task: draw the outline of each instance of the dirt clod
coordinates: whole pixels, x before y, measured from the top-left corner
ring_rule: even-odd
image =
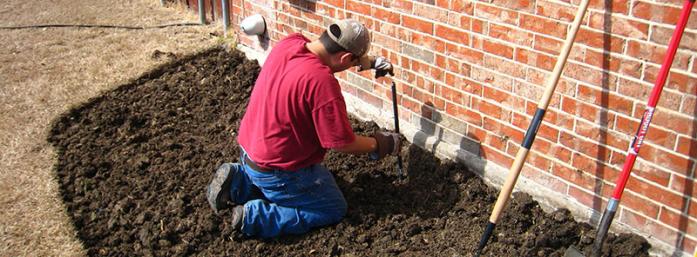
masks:
[[[54,122],[49,140],[57,149],[58,159],[55,170],[66,206],[81,239],[91,256],[434,256],[472,256],[497,196],[496,190],[488,187],[463,164],[442,162],[430,153],[413,145],[404,146],[402,153],[407,179],[397,181],[394,157],[373,163],[365,156],[353,156],[332,152],[326,157],[325,165],[333,171],[350,207],[342,223],[313,230],[307,234],[266,240],[245,237],[232,230],[229,210],[215,215],[206,202],[204,191],[214,170],[224,162],[235,162],[240,154],[234,138],[259,69],[256,62],[247,61],[240,52],[214,48],[196,55],[182,58],[148,73],[136,80],[74,109]],[[588,251],[592,242],[587,235],[593,235],[590,225],[575,222],[566,209],[546,214],[528,194],[515,193],[485,251],[484,256],[560,256],[572,244]],[[646,240],[634,235],[609,235],[605,250],[606,256],[648,256]],[[356,133],[367,135],[378,129],[375,123],[352,120]]]

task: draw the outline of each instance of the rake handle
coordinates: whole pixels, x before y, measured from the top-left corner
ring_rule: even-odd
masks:
[[[480,240],[475,256],[479,256],[486,245],[509,199],[524,164],[529,151],[533,143],[546,111],[568,58],[579,28],[589,4],[589,0],[583,0],[580,4],[570,30],[568,31],[566,39],[556,63],[551,76],[546,85],[546,89],[543,96],[538,104],[535,114],[527,131],[523,142],[509,171],[508,175],[495,204],[485,231]]]

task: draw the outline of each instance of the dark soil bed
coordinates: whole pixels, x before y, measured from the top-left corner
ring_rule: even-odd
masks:
[[[373,163],[365,156],[353,156],[331,152],[324,163],[332,170],[349,204],[348,214],[342,223],[314,230],[304,235],[265,240],[245,237],[231,230],[228,210],[216,216],[206,202],[204,192],[214,170],[222,163],[237,160],[239,152],[233,135],[244,112],[248,97],[259,70],[258,63],[247,61],[240,52],[216,48],[192,56],[186,57],[152,71],[133,81],[73,109],[55,121],[48,140],[57,148],[58,160],[55,170],[65,204],[81,239],[91,256],[433,256],[470,256],[474,252],[498,192],[487,186],[464,165],[439,160],[430,153],[412,145],[405,146],[402,153],[408,178],[400,181],[396,177],[393,157]],[[515,193],[485,251],[485,256],[561,256],[570,244],[588,251],[595,235],[590,225],[575,222],[566,209],[546,214],[529,195]],[[648,243],[636,235],[610,235],[605,246],[605,256],[647,256]],[[374,123],[352,120],[358,134],[369,134],[378,128]]]

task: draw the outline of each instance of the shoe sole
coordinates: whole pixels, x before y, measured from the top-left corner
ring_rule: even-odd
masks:
[[[231,180],[232,180],[231,171],[234,165],[229,165],[229,168],[218,168],[211,182],[208,186],[207,193],[207,198],[211,207],[215,212],[217,214],[219,210],[225,208],[227,204],[227,200],[223,198],[225,192],[229,193]]]

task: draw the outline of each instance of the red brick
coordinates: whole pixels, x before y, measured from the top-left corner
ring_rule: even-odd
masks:
[[[632,12],[632,16],[643,19],[653,21],[664,23],[672,24],[676,24],[678,19],[680,15],[680,8],[678,8],[660,5],[640,1],[636,1],[633,5]]]
[[[697,112],[694,110],[697,110],[697,97],[696,97],[685,95],[684,97],[683,95],[683,100],[682,105],[680,111],[681,113],[689,115],[697,116]]]
[[[604,70],[610,71],[619,72],[623,74],[627,74],[635,78],[640,78],[643,66],[641,62],[621,57],[617,55],[612,55],[591,49],[586,49],[585,57],[584,62]]]
[[[555,109],[547,109],[545,116],[545,121],[550,122],[550,123],[570,131],[573,130],[574,123],[575,117],[571,115],[561,112],[560,112]]]
[[[491,23],[489,29],[489,36],[495,38],[499,39],[515,44],[515,45],[531,47],[533,46],[533,35],[530,33],[515,27],[504,26]]]
[[[628,14],[629,6],[629,0],[615,0],[611,1],[599,0],[591,0],[589,4],[589,9],[594,9],[602,11],[609,11],[615,13]],[[574,1],[577,2],[579,1]]]
[[[446,43],[440,39],[437,38],[432,36],[420,34],[421,33],[413,33],[411,39],[413,44],[427,48],[439,53],[441,53],[445,51]],[[399,48],[394,48],[397,49]]]
[[[656,111],[653,117],[651,126],[661,126],[669,130],[671,130],[684,135],[692,135],[697,128],[693,126],[686,126],[686,124],[693,124],[694,122],[692,117],[686,117],[683,115],[679,115],[675,113],[671,112],[662,112],[660,110]]]
[[[451,1],[451,10],[454,12],[461,13],[465,13],[471,15],[473,14],[474,5],[472,1]]]
[[[574,20],[576,11],[575,6],[573,7],[553,2],[545,1],[537,1],[536,14],[550,18],[565,21],[570,22]]]
[[[604,72],[600,70],[592,68],[587,66],[569,62],[566,65],[564,72],[564,75],[574,79],[586,82],[595,85],[599,85],[603,84]]]
[[[672,71],[669,74],[669,76],[664,87],[667,88],[673,89],[682,93],[686,94],[690,94],[694,95],[697,94],[697,78],[689,76],[685,74]],[[659,70],[658,66],[650,66],[646,68],[644,80],[650,83],[654,84],[657,78]]]
[[[640,213],[644,215],[654,219],[658,218],[658,215],[660,208],[657,204],[647,200],[647,199],[641,197],[633,192],[630,192],[625,190],[622,196],[621,205],[625,208],[627,208]],[[648,195],[651,199],[656,200],[655,196],[651,195]]]
[[[635,177],[639,177],[650,181],[664,187],[668,187],[669,184],[672,177],[670,173],[656,168],[643,161],[638,161],[640,162],[635,162],[634,166],[632,170],[632,175],[633,173]],[[617,165],[623,165],[626,158],[625,154],[620,160],[623,160]]]
[[[578,43],[590,46],[590,47],[599,48],[608,51],[616,53],[623,53],[624,45],[625,40],[618,37],[600,32],[590,30],[582,27],[577,33],[575,40],[575,44]]]
[[[442,98],[436,97],[435,97],[433,101],[433,106],[439,110],[445,110],[446,103]]]
[[[403,25],[408,28],[412,29],[428,34],[433,34],[433,23],[429,21],[423,19],[411,17],[412,16],[402,16],[403,22],[402,20],[402,25]]]
[[[534,1],[528,0],[492,0],[491,3],[495,5],[504,7],[510,9],[531,13],[535,10],[533,10],[534,6]]]
[[[560,143],[566,147],[576,150],[579,153],[573,153],[571,158],[572,162],[572,166],[578,169],[589,173],[602,174],[606,177],[613,179],[618,172],[612,167],[607,166],[605,163],[601,163],[598,159],[604,161],[608,160],[610,153],[606,150],[602,153],[607,156],[602,157],[598,157],[597,153],[585,152],[584,148],[595,147],[588,141],[580,140],[574,135],[562,131],[560,137]]]
[[[477,96],[482,96],[482,85],[476,82],[460,76],[456,76],[448,73],[446,76],[446,84],[460,91],[465,92]]]
[[[406,0],[394,0],[390,1],[383,1],[383,6],[390,8],[393,8],[397,10],[408,14],[412,14],[413,10],[413,5],[412,1]]]
[[[524,135],[525,132],[520,130],[513,126],[509,126],[511,125],[507,123],[502,125],[501,124],[500,129],[498,134],[507,139],[511,141],[508,142],[515,144],[513,145],[519,146],[522,142]],[[486,124],[485,127],[486,129]],[[517,153],[517,148],[516,151]]]
[[[484,68],[472,67],[471,69],[471,73],[470,77],[476,81],[480,81],[484,84],[489,84],[497,87],[503,90],[512,91],[513,89],[514,82],[512,78]]]
[[[481,150],[482,150],[481,154],[484,159],[505,167],[509,167],[512,163],[513,161],[513,157],[504,154],[496,150],[496,149],[486,145],[482,145]]]
[[[572,186],[570,186],[568,191],[569,196],[570,196],[575,199],[582,204],[588,207],[593,207],[595,203],[602,200],[598,197],[593,194],[583,191],[576,187]]]
[[[538,169],[543,171],[547,171],[550,170],[551,166],[551,161],[544,156],[539,154],[535,151],[531,151],[528,155],[526,161],[526,163]]]
[[[400,104],[402,107],[407,109],[413,112],[419,112],[420,110],[421,103],[420,102],[412,101],[411,99],[407,98],[401,98]],[[400,118],[402,118],[403,117],[400,113]],[[400,112],[401,114],[406,113],[404,112]]]
[[[613,93],[607,93],[607,95],[603,97],[601,104],[602,104],[602,107],[605,107],[612,111],[617,112],[628,115],[631,115],[633,111],[633,105],[634,101],[630,99],[624,97]]]
[[[633,176],[628,179],[625,190],[629,190],[640,194],[645,196],[657,202],[663,203],[665,205],[675,209],[682,209],[683,200],[684,199],[681,195],[674,192],[666,188],[659,187],[642,181]],[[649,215],[645,213],[645,215],[652,217],[657,217],[655,216]]]
[[[435,5],[435,0],[414,0],[415,2],[419,2],[424,3],[430,5]]]
[[[646,60],[659,65],[663,63],[663,60],[667,51],[667,47],[649,44],[649,43],[640,42],[631,40],[628,44],[627,54],[632,57],[634,57],[642,60]],[[678,52],[676,54],[672,64],[672,67],[679,69],[686,70],[687,68],[690,56],[684,53]]]
[[[590,17],[590,27],[605,32],[603,33],[615,34],[636,39],[641,39],[643,40],[648,38],[649,30],[649,24],[647,23],[629,19],[619,16],[612,16],[611,18],[602,13],[592,13]],[[606,19],[610,18],[610,20]]]
[[[619,69],[619,73],[624,75],[628,75],[635,78],[639,79],[641,76],[642,70],[644,66],[643,63],[636,61],[622,58],[621,60],[620,58]]]
[[[668,28],[656,26],[653,26],[653,30],[651,36],[651,41],[652,41],[660,45],[668,45],[674,31],[673,27]],[[697,33],[692,32],[688,31],[684,31],[681,38],[680,45],[679,49],[688,49],[693,51],[697,51]]]
[[[460,61],[454,58],[444,57],[443,56],[444,62],[442,65],[438,63],[439,67],[445,67],[447,71],[450,71],[456,74],[460,74],[464,76],[469,76],[469,65],[461,63]]]
[[[474,126],[468,126],[468,128],[465,136],[475,140],[476,141],[481,143],[486,136],[486,131],[478,127]]]
[[[551,155],[559,161],[561,161],[566,164],[570,164],[572,159],[571,158],[572,154],[570,150],[560,145],[554,145],[554,146],[550,148],[549,153]]]
[[[670,228],[653,220],[648,219],[634,212],[622,207],[621,209],[621,213],[619,216],[619,221],[628,225],[632,227],[641,228],[649,234],[654,238],[672,245],[677,242],[681,234],[676,230]]]
[[[513,95],[509,92],[506,92],[493,87],[485,86],[483,88],[483,97],[494,101],[499,103],[506,108],[513,110],[520,110],[525,108],[525,100]],[[518,128],[525,129],[522,126]],[[522,118],[522,116],[516,115]],[[514,120],[514,126],[515,124],[515,118]]]
[[[670,188],[679,194],[685,197],[694,199],[697,198],[697,180],[683,176],[677,175],[673,175],[671,179],[671,184]]]
[[[677,137],[676,133],[672,131],[669,131],[659,127],[654,126],[649,129],[646,135],[645,141],[662,146],[668,149],[672,149],[674,148]],[[638,128],[638,122],[634,128],[635,132]],[[632,134],[633,135],[636,133]]]
[[[548,55],[541,53],[536,52],[521,48],[519,48],[516,52],[515,60],[521,63],[531,65],[535,67],[550,71],[552,70],[555,64],[555,59]]]
[[[484,34],[484,31],[486,27],[487,27],[489,23],[485,21],[477,19],[471,19],[472,26],[471,29],[473,31],[480,34]]]
[[[471,125],[478,126],[482,126],[482,116],[478,113],[454,104],[446,103],[445,108],[446,113],[451,115],[456,118],[460,119],[466,122]]]
[[[584,84],[577,85],[578,91],[577,99],[585,101],[593,104],[600,105],[605,102],[610,92],[604,91],[596,87],[592,87]]]
[[[693,156],[693,157],[697,156],[697,139],[694,138],[694,136],[690,137],[679,136],[677,146],[676,152],[679,153],[689,156]]]
[[[372,39],[372,47],[379,46],[388,49],[399,49],[400,45],[400,41],[397,40],[391,37],[388,37],[383,35],[379,33],[373,33],[373,35],[371,35]],[[391,61],[395,62],[397,61],[393,60]]]
[[[383,106],[383,100],[371,94],[366,93],[366,92],[361,90],[357,90],[356,92],[356,96],[363,101],[377,108],[382,108]]]
[[[640,157],[650,162],[655,163],[663,167],[679,174],[685,175],[689,173],[691,169],[695,162],[683,157],[676,155],[672,152],[667,151],[663,149],[660,149],[649,144],[643,144],[640,149],[639,156]]]
[[[559,54],[561,50],[561,48],[563,44],[561,40],[549,37],[539,35],[535,35],[534,38],[534,45],[535,45],[534,49],[548,53],[549,53],[555,56]]]
[[[697,221],[691,219],[687,216],[670,210],[664,207],[665,208],[661,208],[661,215],[658,219],[662,222],[677,230],[689,235],[697,235]],[[684,202],[683,205],[687,206],[687,202]],[[685,199],[684,201],[690,201]]]
[[[562,23],[558,21],[530,15],[522,15],[520,19],[520,27],[527,30],[555,37],[561,39],[565,38],[567,28],[567,24]]]
[[[493,117],[497,119],[501,119],[502,115],[502,108],[487,101],[477,100],[473,99],[472,104],[472,108],[477,111],[485,115]]]
[[[590,156],[602,162],[604,162],[610,159],[611,152],[606,146],[598,144],[598,142],[593,141],[586,139],[574,138],[571,144],[575,146],[575,148],[571,148]]]
[[[399,24],[400,22],[400,14],[391,10],[376,7],[372,7],[371,11],[371,16],[376,19],[385,21],[394,24]]]
[[[440,9],[434,8],[430,5],[416,4],[414,6],[414,14],[417,16],[431,20],[446,23],[448,22],[448,12],[449,11]]]
[[[612,131],[608,131],[605,127],[601,127],[596,124],[579,120],[574,131],[579,135],[595,141],[599,144],[611,146],[617,148],[622,148],[626,147],[630,142],[622,136]]]
[[[458,44],[467,45],[469,44],[469,34],[464,31],[454,28],[441,25],[435,25],[435,36],[447,40],[451,41]]]
[[[518,16],[519,16],[517,12],[501,8],[496,6],[488,5],[480,3],[477,3],[474,9],[474,16],[485,20],[492,21],[496,21],[516,25],[518,20]]]
[[[512,77],[521,79],[525,78],[525,71],[522,65],[514,63],[515,62],[505,59],[499,57],[495,57],[490,55],[486,55],[484,59],[484,67],[494,70]]]
[[[481,65],[483,62],[483,52],[473,49],[467,47],[463,47],[452,44],[446,44],[446,54],[463,61],[464,62],[473,64],[477,64]]]
[[[599,121],[599,118],[603,118],[601,115],[601,111],[599,107],[582,102],[569,98],[564,97],[562,101],[561,109],[566,112],[570,114],[575,116],[580,117],[588,121],[593,122]]]
[[[465,98],[464,94],[462,92],[458,91],[446,86],[443,86],[439,87],[439,91],[440,90],[438,95],[446,100],[451,101],[459,105],[463,105]]]
[[[570,183],[590,191],[593,191],[597,187],[596,183],[603,181],[597,181],[592,174],[589,174],[577,169],[562,168],[560,169],[552,169],[551,173],[556,176],[557,176]],[[558,165],[554,167],[559,167]]]
[[[560,193],[565,194],[568,190],[568,185],[555,177],[550,175],[550,173],[535,170],[523,169],[522,174],[525,177],[532,180],[541,185],[543,185],[547,188]],[[554,164],[551,169],[554,170]]]
[[[696,201],[693,197],[693,201],[692,199],[688,212],[688,214],[692,217],[697,217],[697,199]]]
[[[447,24],[461,29],[467,31],[471,31],[472,29],[472,18],[458,13],[450,13],[448,16],[448,20]]]
[[[450,9],[450,1],[448,0],[435,0],[435,5],[444,9]]]

